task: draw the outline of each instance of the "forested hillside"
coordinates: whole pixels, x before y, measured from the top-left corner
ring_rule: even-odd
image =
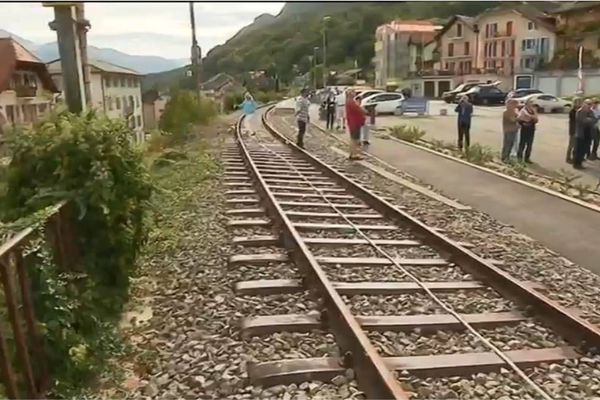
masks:
[[[356,59],[360,67],[370,68],[374,54],[374,34],[377,26],[395,19],[428,19],[442,23],[455,14],[473,16],[489,8],[501,5],[510,7],[511,2],[480,1],[446,2],[373,2],[287,3],[278,16],[270,18],[264,15],[260,16],[255,23],[244,28],[225,43],[212,49],[204,59],[204,76],[209,77],[222,71],[234,75],[251,70],[266,69],[272,74],[277,73],[284,82],[290,80],[295,74],[307,72],[310,68],[310,57],[315,46],[322,47],[322,20],[325,15],[331,17],[327,25],[328,38],[327,53],[328,66],[351,67]],[[531,5],[543,9],[552,7],[552,2],[532,2]],[[158,81],[164,82],[169,80],[162,73],[151,77],[152,83]],[[177,76],[184,75],[180,71]]]

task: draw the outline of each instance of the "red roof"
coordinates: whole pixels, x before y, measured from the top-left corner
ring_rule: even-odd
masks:
[[[415,20],[396,20],[380,26],[377,29],[378,32],[384,30],[394,32],[434,32],[441,27],[436,25],[429,21]]]
[[[58,92],[54,83],[52,80],[44,63],[32,53],[12,38],[0,38],[0,64],[0,92],[7,88],[15,69],[21,69],[30,70],[38,74],[42,82],[45,89],[54,92]]]

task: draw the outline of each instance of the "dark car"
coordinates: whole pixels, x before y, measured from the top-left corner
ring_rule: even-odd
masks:
[[[518,89],[512,91],[512,99],[516,99],[524,97],[533,94],[539,94],[543,93],[542,91],[535,89]],[[511,92],[510,92],[506,95],[508,96]]]
[[[479,105],[504,104],[506,95],[506,93],[500,90],[496,85],[491,85],[488,84],[484,85],[479,85],[472,88],[463,94],[468,96],[469,100],[472,104]]]
[[[451,91],[444,92],[442,95],[442,99],[447,103],[452,103],[457,101],[460,96],[459,95],[480,84],[478,83],[464,83],[459,85]]]

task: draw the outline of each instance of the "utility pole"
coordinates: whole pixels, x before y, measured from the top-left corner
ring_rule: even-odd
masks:
[[[332,18],[328,16],[324,16],[322,21],[323,21],[323,55],[323,87],[324,89],[327,85],[327,75],[328,77],[327,68],[327,50],[326,52],[327,40],[326,34],[327,26],[327,22]]]
[[[198,44],[196,36],[195,21],[194,6],[194,2],[189,2],[190,19],[192,35],[191,56],[191,63],[193,74],[194,76],[198,94],[199,99],[201,95],[201,54],[201,49]]]
[[[89,26],[89,23],[77,19],[76,2],[45,2],[41,4],[45,7],[53,7],[55,19],[49,23],[49,27],[57,32],[57,37],[63,81],[63,88],[67,105],[70,112],[79,113],[86,109],[86,97],[84,79],[84,74],[81,50],[80,37],[80,30],[78,27],[82,24]],[[85,30],[82,35],[85,36]]]
[[[313,50],[314,51],[313,58],[314,64],[313,71],[313,76],[315,91],[318,87],[317,86],[317,73],[316,68],[318,64],[317,55],[319,48],[318,46],[315,46]]]

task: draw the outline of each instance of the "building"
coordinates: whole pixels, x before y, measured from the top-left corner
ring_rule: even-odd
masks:
[[[232,92],[241,91],[243,88],[241,84],[234,78],[230,75],[225,73],[218,73],[206,81],[201,84],[202,91],[209,95],[213,95],[218,97],[224,94]]]
[[[44,63],[12,38],[0,38],[0,104],[8,122],[12,124],[31,124],[49,111],[53,103],[54,94],[58,91]]]
[[[144,127],[146,130],[157,129],[159,125],[160,119],[170,98],[168,95],[162,95],[155,90],[151,90],[142,94],[143,116]]]
[[[557,47],[558,51],[568,49],[574,50],[581,46],[587,50],[591,50],[593,56],[600,59],[600,2],[595,1],[585,2],[582,1],[578,2],[564,4],[550,14],[556,17],[558,38],[557,39]]]
[[[500,7],[488,10],[479,15],[475,20],[476,29],[479,33],[479,48],[477,56],[477,67],[488,73],[495,73],[501,76],[510,76],[514,74],[529,73],[550,62],[554,54],[556,45],[556,26],[552,17],[532,7],[524,5],[509,7]]]
[[[438,44],[435,40],[436,32],[427,32],[425,33],[411,35],[408,45],[409,47],[409,75],[419,75],[427,71],[433,71],[438,61]]]
[[[427,43],[425,35],[430,35],[437,30],[441,28],[428,21],[395,21],[379,26],[376,30],[375,55],[374,59],[375,69],[375,87],[396,87],[400,86],[403,80],[408,77],[411,70],[411,62],[409,44],[412,41],[422,43]],[[423,35],[423,40],[416,39],[418,35]]]
[[[457,75],[476,73],[478,63],[479,45],[478,31],[473,18],[460,15],[456,15],[443,27],[436,37],[439,44],[440,61],[441,69]]]
[[[90,83],[91,105],[94,109],[104,112],[109,118],[125,118],[136,134],[136,140],[141,143],[144,139],[143,111],[141,95],[141,74],[130,69],[99,60],[89,60],[90,72]],[[58,89],[62,91],[63,87],[61,61],[56,60],[48,63],[48,69]]]

